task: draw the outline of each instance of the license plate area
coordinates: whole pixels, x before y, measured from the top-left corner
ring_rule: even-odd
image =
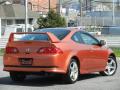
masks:
[[[19,61],[21,65],[30,66],[33,64],[33,59],[31,58],[20,58]]]

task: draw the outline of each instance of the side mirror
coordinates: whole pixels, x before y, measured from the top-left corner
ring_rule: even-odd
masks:
[[[106,45],[106,41],[104,40],[100,40],[100,41],[99,45],[102,46]]]

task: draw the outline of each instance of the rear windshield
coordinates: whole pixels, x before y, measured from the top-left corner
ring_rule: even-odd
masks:
[[[33,41],[31,40],[40,41],[38,40],[43,41],[49,41],[49,36],[45,34],[28,34],[24,36],[20,39],[18,40],[21,41]]]
[[[57,28],[59,29],[56,28],[54,29],[42,29],[34,31],[36,32],[51,32],[52,33],[60,40],[64,39],[70,32],[70,30],[65,29],[61,29]]]
[[[66,36],[67,35],[69,34],[70,30],[62,29],[42,29],[34,31],[40,33],[51,32],[52,33],[60,40],[64,39]],[[48,35],[44,34],[26,34],[28,35],[22,36],[23,37],[18,40],[21,41],[28,41],[26,40],[30,41],[28,40],[33,40],[37,41],[35,40],[45,41],[49,41],[50,40]]]

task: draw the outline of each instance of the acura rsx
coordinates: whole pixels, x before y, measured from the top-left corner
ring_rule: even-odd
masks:
[[[11,33],[9,40],[7,44],[4,56],[4,71],[8,71],[10,74],[11,79],[14,81],[23,81],[26,77],[27,75],[40,73],[44,72],[45,73],[52,73],[61,75],[67,83],[75,83],[80,75],[81,74],[86,74],[94,72],[99,72],[101,75],[108,76],[114,75],[117,69],[117,66],[116,57],[113,51],[105,46],[105,41],[96,39],[95,37],[88,33],[82,30],[79,30],[71,28],[47,28],[45,29],[40,29],[35,31],[31,33]]]

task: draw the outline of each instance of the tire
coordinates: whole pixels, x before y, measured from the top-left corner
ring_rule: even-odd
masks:
[[[10,79],[11,77],[12,81],[19,82],[24,81],[26,77],[26,75],[18,72],[10,72]]]
[[[106,70],[99,73],[102,75],[105,76],[111,76],[115,74],[117,70],[117,62],[115,57],[111,56],[108,58],[107,67],[106,65]]]
[[[67,74],[65,76],[65,80],[67,84],[71,84],[75,83],[78,79],[79,75],[79,67],[77,61],[74,59],[72,59],[68,67]]]

